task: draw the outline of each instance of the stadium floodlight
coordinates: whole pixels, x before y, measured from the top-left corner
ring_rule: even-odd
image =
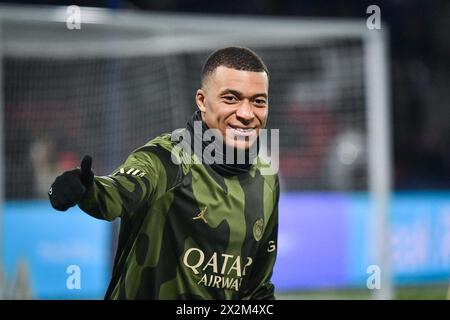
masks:
[[[389,116],[389,67],[387,55],[387,29],[369,30],[364,20],[249,17],[210,15],[115,12],[99,9],[81,8],[80,29],[69,29],[66,25],[68,15],[66,7],[30,7],[0,6],[0,147],[3,151],[0,160],[0,199],[45,197],[46,188],[64,166],[77,165],[80,156],[89,152],[96,160],[95,169],[97,174],[108,174],[133,149],[160,133],[183,125],[194,106],[193,93],[198,86],[201,65],[208,53],[217,48],[229,45],[249,46],[260,54],[271,70],[271,115],[269,119],[272,127],[280,128],[281,165],[292,173],[286,180],[287,188],[295,190],[367,190],[373,199],[376,263],[382,271],[381,290],[375,290],[375,298],[388,299],[393,298],[388,243],[388,216],[391,187],[391,164]],[[48,160],[50,153],[57,163]]]

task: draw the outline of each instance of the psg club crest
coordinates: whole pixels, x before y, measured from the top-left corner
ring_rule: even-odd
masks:
[[[256,241],[260,241],[262,237],[264,228],[264,219],[262,218],[260,218],[256,220],[253,228],[253,234]]]

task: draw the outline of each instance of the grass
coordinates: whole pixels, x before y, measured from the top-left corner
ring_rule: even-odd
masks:
[[[276,295],[277,299],[284,300],[361,300],[372,299],[372,291],[365,288],[350,288],[352,289],[313,290],[309,291],[287,292],[277,292]],[[400,286],[395,288],[394,292],[395,299],[402,300],[442,300],[449,299],[448,295],[449,293],[449,285],[448,281],[443,283],[439,283],[423,285],[405,286]]]

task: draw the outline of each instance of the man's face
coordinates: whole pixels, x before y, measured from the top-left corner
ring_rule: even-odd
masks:
[[[219,130],[224,138],[225,143],[229,146],[240,149],[248,149],[256,139],[261,129],[265,127],[268,114],[268,75],[264,72],[242,71],[220,66],[206,79],[202,89],[198,90],[196,96],[196,102],[201,112],[203,121],[207,124],[210,129],[214,128]]]

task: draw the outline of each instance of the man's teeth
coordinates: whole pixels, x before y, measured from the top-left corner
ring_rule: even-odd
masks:
[[[246,128],[248,129],[240,128],[235,128],[236,131],[243,132],[249,132],[255,129],[252,128]]]

